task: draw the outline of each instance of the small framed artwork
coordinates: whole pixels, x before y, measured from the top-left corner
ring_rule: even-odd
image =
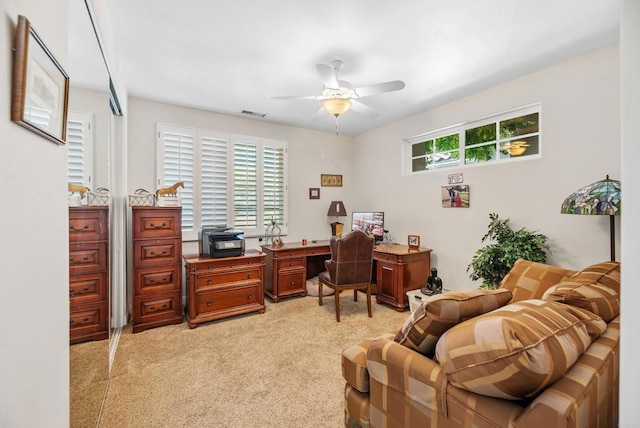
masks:
[[[19,14],[16,35],[14,65],[13,74],[11,119],[20,125],[58,144],[65,144],[66,138],[67,115],[69,87],[69,77],[30,24],[26,17]]]
[[[320,199],[320,188],[309,188],[309,199]]]
[[[408,235],[408,245],[410,250],[418,250],[420,246],[420,237],[417,235]]]
[[[469,208],[470,202],[470,191],[468,185],[455,185],[453,186],[442,186],[441,191],[442,207],[449,208]]]
[[[321,174],[321,186],[326,187],[342,187],[342,175],[330,174]]]
[[[447,178],[448,185],[449,184],[459,184],[463,182],[463,174],[461,173],[455,173],[453,174],[449,174]]]

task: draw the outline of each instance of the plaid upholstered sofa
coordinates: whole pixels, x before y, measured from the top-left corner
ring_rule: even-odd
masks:
[[[616,427],[618,419],[620,264],[615,262],[598,263],[576,272],[559,267],[519,260],[504,279],[498,289],[448,293],[431,297],[410,315],[400,330],[347,348],[342,353],[342,370],[345,381],[345,427],[478,427],[551,428]]]

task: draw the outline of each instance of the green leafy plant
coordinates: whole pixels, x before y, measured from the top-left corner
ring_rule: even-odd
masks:
[[[470,278],[474,280],[483,279],[481,288],[495,289],[514,264],[519,258],[542,263],[546,261],[547,254],[550,250],[547,244],[548,237],[540,233],[529,231],[524,228],[515,231],[511,228],[509,219],[500,220],[497,213],[489,213],[490,221],[487,232],[482,239],[482,242],[488,241],[496,241],[477,250],[467,268],[467,272],[471,271]]]

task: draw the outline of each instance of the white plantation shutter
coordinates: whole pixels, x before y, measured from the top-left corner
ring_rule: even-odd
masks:
[[[87,112],[69,111],[67,125],[67,152],[68,182],[78,184],[84,185],[94,190],[91,183],[93,171],[92,164],[92,114]]]
[[[184,181],[186,187],[178,191],[182,199],[183,217],[183,240],[197,240],[197,230],[203,226],[225,226],[243,230],[246,236],[261,236],[274,218],[284,234],[286,233],[287,181],[287,142],[163,124],[158,124],[158,183],[164,185],[172,184],[177,181]]]
[[[263,226],[265,227],[271,224],[272,219],[276,220],[279,225],[285,224],[285,177],[285,147],[273,147],[265,145],[263,148]]]
[[[228,217],[229,181],[228,177],[229,163],[229,144],[227,139],[214,136],[215,135],[203,135],[200,140],[201,146],[201,189],[200,193],[201,201],[201,205],[200,224],[206,226],[230,226]]]
[[[258,192],[257,145],[248,143],[234,143],[234,165],[233,180],[234,202],[234,227],[241,229],[257,229],[258,223]]]
[[[158,187],[165,187],[180,181],[184,182],[184,188],[179,188],[179,194],[182,206],[182,233],[197,232],[195,221],[194,185],[195,145],[196,134],[195,130],[187,128],[175,128],[171,129],[159,126],[158,136],[162,155],[162,160],[159,171]]]

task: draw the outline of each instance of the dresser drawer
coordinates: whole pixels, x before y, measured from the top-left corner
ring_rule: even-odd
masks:
[[[107,330],[108,308],[106,302],[105,302],[77,306],[70,306],[70,338],[72,342],[74,338],[87,335],[98,332]]]
[[[373,258],[377,261],[384,261],[393,263],[397,263],[400,256],[393,254],[388,254],[378,253],[374,251]]]
[[[164,238],[177,237],[181,237],[181,209],[172,208],[166,209],[155,207],[150,208],[144,207],[132,207],[133,217],[133,223],[134,230],[132,231],[136,239]]]
[[[69,263],[70,275],[74,275],[98,272],[106,271],[107,267],[107,242],[90,242],[88,243],[72,243],[69,247]]]
[[[278,281],[279,285],[278,294],[281,295],[288,292],[298,292],[302,290],[306,290],[306,285],[305,270],[301,270],[297,271],[293,271],[286,273],[281,273],[278,275],[279,279]]]
[[[224,290],[209,290],[196,293],[196,301],[197,313],[200,315],[209,312],[214,312],[229,309],[240,309],[242,306],[256,304],[260,302],[260,283],[253,285],[237,288],[228,288]]]
[[[280,251],[275,252],[277,258],[280,259],[285,259],[291,257],[300,257],[305,255],[305,248],[296,248],[292,249],[288,249]]]
[[[69,210],[69,242],[88,241],[108,240],[108,208],[104,207],[71,207]]]
[[[137,268],[166,265],[179,264],[181,256],[181,239],[165,239],[138,241],[134,241],[134,263]]]
[[[107,283],[107,272],[97,273],[81,275],[77,275],[70,277],[69,290],[70,305],[76,305],[102,301],[106,300],[108,284]]]
[[[277,265],[278,272],[294,269],[298,270],[305,267],[306,263],[305,264],[306,259],[303,257],[299,258],[294,258],[283,260],[279,260]]]
[[[134,324],[140,324],[151,323],[160,321],[173,319],[177,317],[181,317],[182,312],[181,291],[177,291],[170,293],[166,293],[159,295],[155,295],[151,297],[134,297],[134,304],[137,308],[133,312],[133,320]]]
[[[134,273],[134,294],[137,295],[168,292],[181,290],[181,269],[180,265],[171,266],[150,268],[136,269]]]
[[[196,290],[203,288],[219,286],[232,283],[256,280],[261,279],[259,266],[258,266],[237,270],[232,270],[196,275]]]

